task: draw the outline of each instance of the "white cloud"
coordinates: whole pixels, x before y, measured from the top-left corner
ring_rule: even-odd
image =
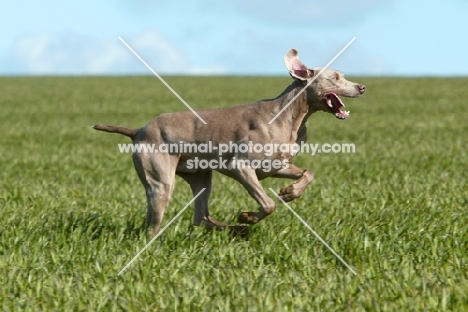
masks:
[[[44,34],[22,37],[17,40],[14,47],[13,57],[22,72],[34,74],[76,74],[87,73],[96,74],[111,69],[120,61],[124,60],[126,56],[123,50],[118,49],[115,44],[107,40],[101,40],[94,38],[71,33],[62,34],[50,33],[44,33]]]
[[[212,66],[203,66],[205,67],[197,66],[193,66],[189,68],[187,72],[185,72],[185,74],[196,75],[201,75],[199,76],[208,75],[219,75],[228,74],[229,72],[227,68],[223,66],[218,66],[214,65]]]
[[[185,54],[173,43],[167,39],[162,37],[159,33],[151,30],[149,30],[140,34],[133,39],[130,38],[128,42],[131,47],[152,67],[157,71],[166,72],[185,72],[189,66],[188,60]]]
[[[146,30],[134,36],[121,36],[158,74],[189,74],[193,75],[236,74],[287,75],[282,56],[291,46],[300,50],[302,60],[310,67],[323,66],[339,51],[346,42],[318,36],[314,41],[307,40],[310,34],[296,33],[287,36],[288,28],[279,33],[264,35],[259,31],[238,30],[224,37],[222,41],[213,41],[206,47],[194,49],[195,42],[174,42],[155,30]],[[72,33],[45,33],[36,35],[20,37],[16,42],[10,57],[6,58],[8,67],[0,68],[0,74],[67,75],[87,75],[140,74],[151,75],[151,73],[118,38],[101,38]],[[332,66],[349,75],[360,74],[378,75],[388,73],[390,69],[386,61],[378,56],[369,55],[358,42],[348,49]]]
[[[36,35],[20,37],[15,43],[11,59],[17,65],[12,67],[16,67],[21,74],[152,74],[118,38],[99,38],[72,33],[44,33]],[[157,73],[206,73],[213,69],[218,73],[224,71],[220,68],[211,66],[204,68],[191,65],[186,55],[177,45],[154,30],[147,30],[133,37],[122,37]]]

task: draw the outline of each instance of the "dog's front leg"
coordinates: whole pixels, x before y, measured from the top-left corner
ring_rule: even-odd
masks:
[[[242,169],[237,169],[234,174],[231,174],[232,177],[243,185],[250,195],[250,196],[254,198],[260,206],[258,212],[243,212],[239,215],[238,220],[241,223],[251,224],[255,224],[269,215],[274,212],[275,208],[275,203],[266,193],[260,183],[258,179],[256,174],[255,169],[249,168],[244,168]]]
[[[289,186],[283,187],[280,191],[279,196],[286,202],[291,201],[301,196],[305,190],[308,184],[312,183],[313,177],[313,173],[309,170],[300,168],[292,164],[288,164],[290,165],[286,168],[280,170],[272,177],[295,179],[296,181]]]

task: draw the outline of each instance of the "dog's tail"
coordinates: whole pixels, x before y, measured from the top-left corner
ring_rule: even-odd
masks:
[[[109,126],[100,124],[96,124],[98,125],[93,126],[93,129],[112,133],[118,133],[129,137],[133,140],[135,136],[139,129],[132,129],[123,127],[113,126]]]

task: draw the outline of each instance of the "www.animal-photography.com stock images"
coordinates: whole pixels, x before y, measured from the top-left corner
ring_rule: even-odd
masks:
[[[0,308],[10,311],[468,311],[468,75],[467,2],[457,0],[420,2],[399,0],[267,1],[96,1],[67,2],[52,0],[33,2],[4,3],[0,49]]]

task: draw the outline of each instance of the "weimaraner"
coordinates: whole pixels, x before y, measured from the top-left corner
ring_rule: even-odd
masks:
[[[190,152],[164,153],[155,153],[142,150],[133,152],[133,160],[135,168],[146,192],[147,202],[147,225],[151,230],[153,237],[158,232],[167,206],[173,193],[176,174],[188,182],[194,195],[205,189],[195,200],[194,225],[204,225],[209,228],[222,228],[228,225],[209,216],[208,203],[211,190],[212,168],[201,169],[193,166],[193,160],[211,160],[220,158],[216,147],[234,142],[238,144],[251,142],[255,144],[299,144],[306,141],[306,122],[310,115],[318,111],[328,112],[340,119],[349,118],[349,112],[343,111],[344,105],[339,96],[357,97],[365,93],[365,86],[346,80],[341,72],[331,69],[325,69],[319,76],[320,68],[308,68],[298,59],[298,52],[291,48],[284,57],[286,67],[294,80],[278,97],[258,101],[253,103],[220,109],[204,109],[196,111],[206,124],[190,111],[163,114],[153,119],[145,126],[139,129],[100,125],[95,125],[93,129],[122,134],[131,138],[134,145],[149,144],[156,146],[163,144],[178,143],[198,144],[210,141],[214,148],[211,153]],[[263,153],[231,151],[221,155],[226,165],[213,169],[240,182],[260,206],[257,212],[242,212],[238,218],[239,223],[255,224],[275,211],[275,201],[266,194],[259,181],[268,177],[288,178],[295,180],[292,184],[281,189],[279,195],[286,202],[300,197],[309,183],[313,180],[313,174],[310,170],[299,168],[291,163],[295,153],[286,153],[278,151],[268,156]],[[236,166],[238,159],[279,161],[288,165],[278,168],[263,168],[248,166]],[[288,107],[270,124],[268,123],[286,106]],[[301,90],[308,85],[307,90]]]

